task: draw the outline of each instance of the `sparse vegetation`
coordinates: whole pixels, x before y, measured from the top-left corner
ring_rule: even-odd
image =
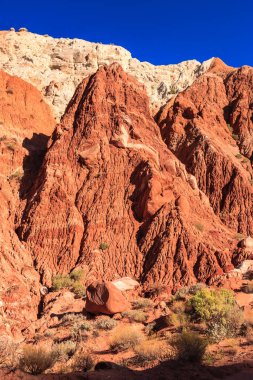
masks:
[[[218,290],[214,289],[204,288],[190,298],[189,302],[192,309],[193,317],[206,323],[208,334],[213,341],[218,341],[226,337],[233,337],[237,332],[241,324],[241,312],[235,301],[234,294],[230,291],[223,289]]]
[[[86,372],[94,368],[95,364],[96,364],[94,359],[91,354],[83,349],[80,350],[82,351],[78,351],[74,357],[72,363],[71,367],[72,371],[79,371]]]
[[[20,351],[17,344],[13,342],[13,340],[9,337],[5,336],[1,336],[0,339],[0,368],[3,367],[7,368],[12,369],[16,368],[20,353]]]
[[[52,282],[52,290],[54,291],[58,291],[65,288],[71,290],[76,296],[80,298],[84,296],[85,294],[85,289],[83,284],[81,281],[84,277],[84,271],[81,269],[75,269],[68,275],[57,275],[53,277]]]
[[[239,153],[235,155],[236,158],[241,159],[243,156]]]
[[[191,332],[185,332],[172,339],[171,344],[176,351],[176,355],[179,360],[187,361],[192,362],[202,362],[207,346],[207,341],[198,334]]]
[[[9,175],[8,179],[11,180],[15,179],[20,181],[22,178],[24,174],[23,169],[19,168],[18,168]]]
[[[109,318],[102,318],[98,319],[95,325],[95,326],[97,329],[106,330],[111,330],[117,326],[117,321],[114,320],[114,319],[107,317]]]
[[[253,283],[248,283],[250,284],[247,284],[242,287],[242,291],[245,293],[249,294],[253,294]]]
[[[134,347],[134,350],[137,355],[138,360],[142,362],[143,361],[161,360],[162,359],[166,357],[171,357],[171,351],[170,351],[168,346],[165,341],[161,341],[152,339],[154,340],[145,340],[140,343]]]
[[[238,135],[233,133],[232,136],[232,137],[235,141],[239,141],[239,136]]]
[[[56,355],[58,360],[65,360],[72,356],[75,353],[76,349],[76,342],[69,340],[56,344],[54,347],[54,351],[55,349]]]
[[[123,316],[128,318],[130,322],[137,322],[142,323],[146,322],[147,318],[147,314],[145,313],[141,310],[130,310],[121,314],[123,315]]]
[[[227,126],[230,132],[232,133],[233,129],[229,123],[227,123]]]
[[[57,358],[57,352],[53,350],[47,350],[41,347],[26,346],[23,350],[22,356],[19,361],[19,368],[23,371],[35,375],[41,374],[42,373],[53,366]]]
[[[198,222],[199,223],[195,223],[195,225],[194,225],[197,230],[201,232],[205,231],[204,230],[204,225],[203,224]]]
[[[154,306],[154,302],[151,300],[147,298],[140,298],[136,300],[133,303],[133,308],[136,309],[142,309],[146,310],[152,308]]]
[[[144,337],[143,333],[138,330],[135,326],[125,326],[122,330],[122,327],[117,327],[113,332],[110,341],[110,348],[113,350],[118,351],[122,351],[131,348],[135,347],[138,344],[144,339]]]
[[[99,249],[104,250],[108,249],[109,247],[109,246],[106,242],[102,242],[99,247]]]

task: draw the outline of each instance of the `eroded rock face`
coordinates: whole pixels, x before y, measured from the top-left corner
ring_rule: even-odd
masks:
[[[253,129],[252,120],[251,101],[253,90],[252,81],[253,69],[248,67],[236,70],[228,67],[217,59],[208,71],[195,81],[188,89],[181,93],[173,100],[168,103],[159,114],[157,118],[163,138],[169,148],[185,165],[188,172],[193,174],[196,178],[198,187],[206,194],[215,212],[229,227],[242,233],[251,234],[253,230],[252,187],[253,173],[251,163],[246,157],[250,158],[252,154],[252,134]]]
[[[161,139],[159,129],[150,115],[148,99],[144,87],[128,74],[116,63],[108,67],[101,67],[96,74],[84,80],[77,89],[60,124],[55,130],[50,141],[50,146],[28,202],[19,231],[19,236],[32,251],[36,266],[42,276],[44,284],[50,285],[52,275],[61,272],[68,272],[76,266],[88,265],[90,270],[96,279],[112,280],[124,276],[139,278],[148,285],[154,283],[163,283],[173,288],[181,284],[194,283],[197,279],[201,281],[210,281],[229,267],[234,244],[231,231],[221,224],[219,218],[215,216],[203,193],[196,186],[192,187],[193,177],[188,175],[184,167],[168,149]],[[227,252],[223,253],[225,245]],[[187,201],[191,208],[190,213]]]
[[[18,78],[13,77],[1,71],[0,76],[0,89],[1,93],[0,112],[0,202],[1,206],[0,219],[0,271],[1,275],[0,288],[0,299],[3,303],[1,310],[0,323],[0,330],[18,339],[20,330],[26,327],[31,321],[37,319],[38,306],[40,298],[39,287],[39,275],[34,269],[31,253],[24,244],[20,242],[15,231],[17,220],[22,213],[23,205],[34,174],[37,172],[42,153],[46,148],[46,141],[53,128],[55,123],[49,107],[45,104],[39,91],[29,84]]]
[[[9,73],[20,77],[36,86],[44,95],[48,102],[53,108],[55,116],[59,119],[63,115],[66,106],[72,97],[78,84],[86,77],[96,72],[101,65],[117,62],[129,73],[136,77],[141,83],[145,84],[152,108],[157,109],[175,94],[188,86],[210,66],[211,60],[202,64],[195,60],[187,61],[173,65],[155,66],[147,62],[141,62],[131,56],[130,52],[121,47],[113,45],[104,45],[100,43],[93,43],[77,39],[56,39],[27,32],[11,32],[0,32],[0,68]]]

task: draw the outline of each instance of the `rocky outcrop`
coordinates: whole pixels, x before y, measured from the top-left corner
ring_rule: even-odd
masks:
[[[12,77],[0,71],[0,89],[1,93],[0,114],[0,153],[1,157],[0,176],[0,202],[1,206],[0,219],[0,270],[1,274],[0,289],[0,299],[3,304],[0,315],[0,330],[19,339],[19,331],[29,325],[30,321],[37,319],[38,307],[40,296],[39,274],[34,270],[32,257],[26,246],[18,240],[15,230],[17,220],[22,211],[25,200],[33,178],[38,169],[40,161],[46,148],[46,142],[54,126],[54,121],[49,108],[44,102],[39,91],[29,84],[18,78]]]
[[[63,115],[66,106],[72,97],[77,86],[84,78],[96,72],[101,65],[117,62],[129,73],[136,77],[141,83],[145,84],[153,110],[158,108],[177,93],[188,86],[209,67],[211,60],[202,64],[195,60],[187,61],[173,65],[155,66],[147,62],[141,62],[131,56],[130,52],[123,48],[112,44],[106,45],[75,39],[62,38],[58,39],[47,36],[38,35],[24,31],[18,32],[13,31],[7,32],[3,30],[0,34],[0,68],[11,74],[16,75],[36,86],[44,95],[48,102],[53,108],[55,116],[59,119]]]
[[[111,282],[101,283],[96,282],[91,284],[87,287],[86,296],[86,301],[85,310],[93,314],[101,313],[105,314],[112,315],[116,313],[120,313],[130,309],[131,307],[130,303],[126,299],[123,295],[121,291]]]
[[[168,103],[157,116],[162,136],[167,145],[178,158],[185,165],[188,172],[195,176],[197,185],[208,197],[211,205],[216,213],[228,226],[236,231],[247,234],[252,234],[253,229],[252,206],[252,184],[253,172],[250,162],[247,157],[251,157],[253,127],[250,107],[253,87],[251,77],[253,73],[253,68],[244,68],[236,70],[228,67],[219,60],[215,60],[209,70],[194,82],[195,83]]]
[[[184,167],[168,149],[161,139],[159,129],[150,115],[148,98],[143,86],[132,77],[124,72],[117,63],[107,67],[101,67],[96,74],[84,80],[77,89],[60,124],[56,127],[49,144],[49,148],[27,204],[18,233],[20,238],[32,251],[36,266],[45,285],[50,285],[52,274],[68,272],[76,266],[88,265],[95,278],[109,280],[124,276],[139,278],[147,284],[164,283],[173,289],[181,284],[193,283],[197,280],[208,281],[229,268],[234,245],[231,231],[223,226],[212,210],[205,195],[199,189],[193,176],[189,176]]]

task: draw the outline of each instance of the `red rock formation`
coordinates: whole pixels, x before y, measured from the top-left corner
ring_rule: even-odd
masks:
[[[1,157],[0,178],[0,202],[1,206],[0,221],[0,270],[1,274],[0,289],[0,300],[4,303],[1,309],[0,324],[1,331],[7,330],[7,334],[13,334],[17,339],[20,330],[26,327],[30,321],[37,319],[38,305],[40,299],[39,288],[39,275],[34,269],[31,255],[25,244],[20,242],[15,232],[15,224],[18,215],[22,213],[22,202],[19,195],[24,196],[29,186],[31,176],[38,164],[33,162],[32,158],[41,156],[41,149],[45,149],[47,145],[41,146],[41,142],[46,141],[46,135],[51,133],[54,123],[49,107],[43,102],[41,94],[32,86],[18,78],[12,77],[0,71],[0,89],[1,93],[0,112],[0,153]]]
[[[247,67],[237,70],[228,67],[219,60],[216,60],[208,71],[194,82],[194,84],[171,101],[163,108],[157,118],[163,138],[167,145],[173,152],[186,166],[187,171],[196,177],[199,188],[207,195],[214,210],[228,226],[236,231],[253,234],[252,185],[253,172],[249,160],[241,155],[238,146],[247,157],[252,157],[252,135],[253,131],[251,106],[253,90],[253,69]],[[235,139],[239,140],[237,145]]]
[[[197,280],[210,281],[229,267],[234,242],[231,238],[231,231],[222,225],[211,209],[205,196],[198,188],[194,176],[189,177],[183,166],[167,148],[160,136],[160,131],[150,115],[148,99],[143,87],[133,78],[125,73],[119,65],[114,64],[108,67],[101,67],[96,74],[84,80],[77,89],[60,124],[53,133],[48,151],[28,202],[19,231],[20,238],[27,243],[33,254],[37,268],[41,274],[44,283],[50,285],[51,276],[59,272],[68,272],[76,266],[88,265],[95,278],[109,280],[122,276],[134,276],[149,284],[161,282],[173,288]],[[223,254],[225,246],[228,252]]]
[[[120,313],[130,309],[131,307],[130,303],[126,299],[123,295],[121,291],[114,285],[110,282],[102,283],[94,282],[88,286],[86,293],[87,297],[86,299],[86,303],[85,307],[86,311],[94,314],[101,313],[105,314],[112,315],[116,313]]]

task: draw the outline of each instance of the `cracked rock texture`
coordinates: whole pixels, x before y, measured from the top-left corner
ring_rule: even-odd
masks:
[[[66,106],[72,97],[77,86],[84,78],[96,72],[99,66],[116,62],[120,63],[124,70],[137,78],[141,83],[145,84],[150,101],[152,109],[156,110],[175,94],[188,86],[209,67],[212,59],[202,64],[194,59],[177,64],[158,66],[153,65],[147,62],[141,62],[131,56],[130,52],[119,46],[94,43],[78,39],[56,38],[26,32],[2,31],[0,35],[0,68],[10,74],[15,75],[29,82],[38,88],[43,94],[48,103],[52,106],[57,120],[63,115]]]

